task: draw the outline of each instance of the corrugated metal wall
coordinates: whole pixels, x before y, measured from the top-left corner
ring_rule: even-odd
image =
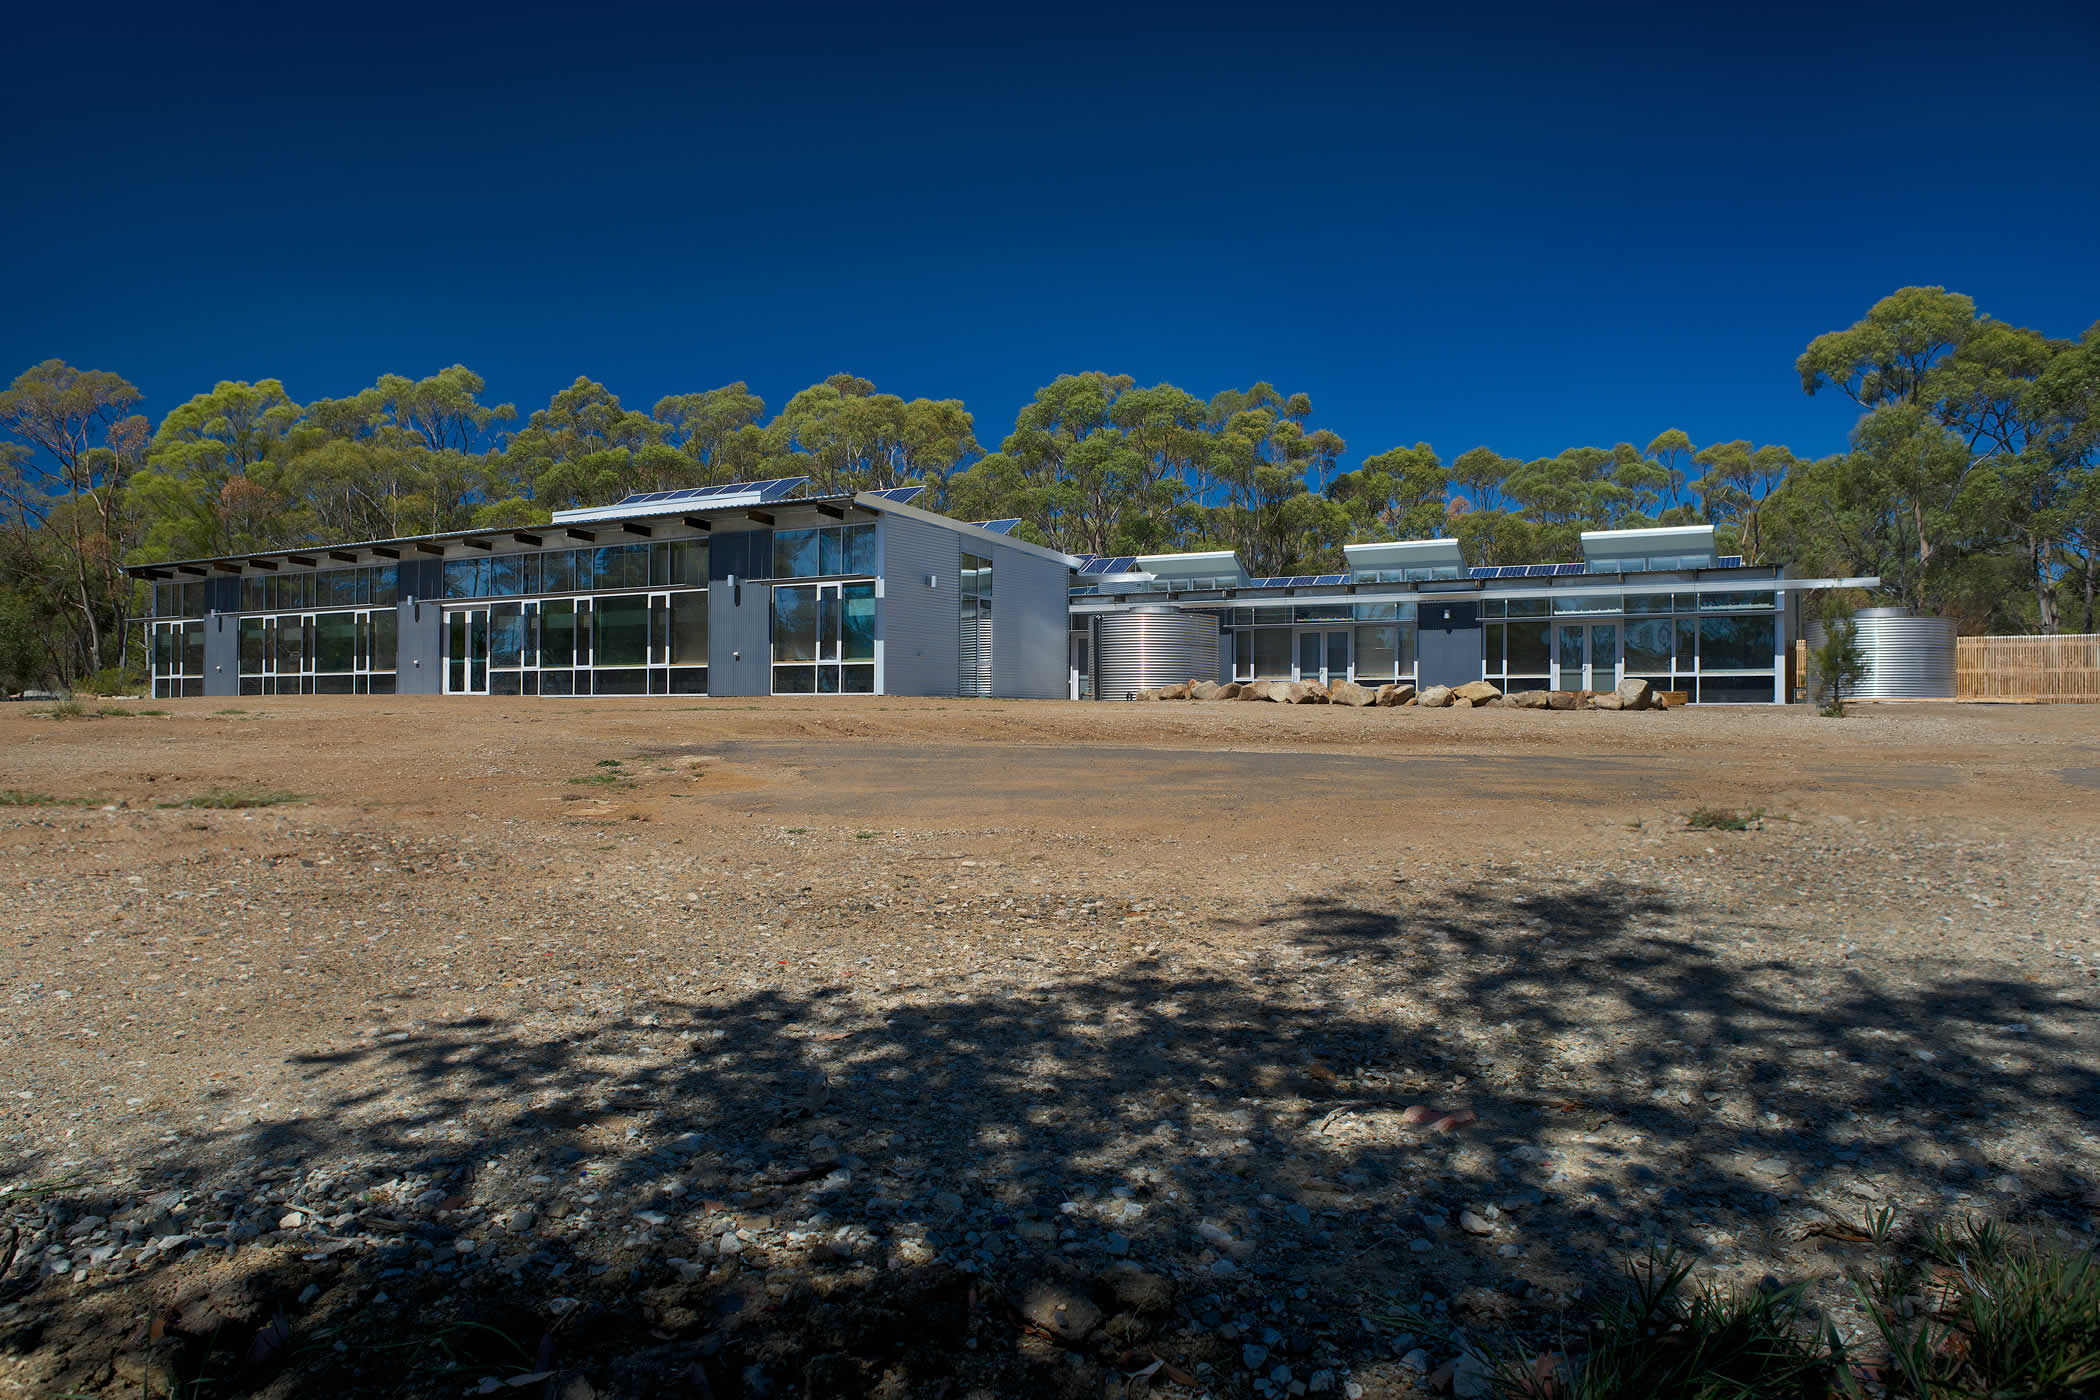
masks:
[[[233,697],[238,695],[238,618],[224,611],[204,621],[205,654],[204,659],[203,694],[208,697]],[[233,586],[232,607],[238,608],[238,579],[224,580]],[[210,605],[217,606],[225,597],[221,591]]]
[[[727,581],[732,575],[739,580],[771,573],[771,530],[750,530],[718,532],[710,541],[708,614],[709,694],[719,696],[763,696],[771,693],[771,586],[742,583],[732,586]]]
[[[878,609],[878,633],[883,649],[883,690],[891,695],[956,696],[958,687],[959,611],[957,576],[960,548],[955,532],[898,515],[886,514],[881,519],[883,596]],[[1001,582],[995,571],[995,609]],[[926,585],[929,574],[937,580],[933,588]]]
[[[1064,564],[994,544],[988,549],[972,544],[972,552],[987,554],[993,561],[993,694],[1000,697],[1050,699],[1069,696],[1069,574]]]

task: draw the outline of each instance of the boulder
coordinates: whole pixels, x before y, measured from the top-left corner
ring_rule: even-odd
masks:
[[[1533,689],[1511,693],[1505,697],[1505,703],[1515,708],[1538,709],[1550,708],[1550,691]]]
[[[1352,682],[1342,681],[1330,686],[1330,699],[1333,704],[1362,708],[1372,705],[1374,700],[1373,692]]]
[[[1453,690],[1454,701],[1463,701],[1475,707],[1491,700],[1501,699],[1502,695],[1500,688],[1485,680],[1467,682]]]
[[[1650,708],[1653,702],[1653,691],[1650,681],[1637,678],[1628,678],[1620,681],[1615,693],[1621,704],[1621,708],[1629,710],[1644,710]]]
[[[1239,684],[1235,698],[1241,702],[1269,700],[1269,689],[1271,682],[1256,680]]]
[[[1567,690],[1555,690],[1548,693],[1548,708],[1556,710],[1573,710],[1578,708],[1578,697],[1576,692]]]
[[[1616,692],[1605,692],[1591,696],[1587,707],[1591,709],[1616,711],[1628,708]]]
[[[1331,703],[1331,695],[1326,685],[1318,681],[1299,682],[1299,688],[1302,692],[1292,703],[1307,704],[1324,704]]]
[[[1413,703],[1416,697],[1415,687],[1410,684],[1385,684],[1377,690],[1376,704],[1381,707],[1398,707]]]
[[[1269,684],[1268,699],[1275,703],[1294,704],[1306,703],[1307,689],[1302,683],[1296,682],[1275,681]]]
[[[1453,704],[1454,693],[1451,688],[1439,685],[1430,687],[1420,692],[1417,698],[1419,706],[1427,708],[1442,708],[1449,707]]]
[[[1214,682],[1200,681],[1194,683],[1189,689],[1187,698],[1195,700],[1216,700],[1225,688]]]
[[[1160,688],[1158,698],[1165,700],[1185,700],[1190,698],[1190,691],[1195,682],[1191,680]]]

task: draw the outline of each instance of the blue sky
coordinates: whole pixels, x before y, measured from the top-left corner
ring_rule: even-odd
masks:
[[[1854,416],[1843,402],[1803,397],[1791,364],[1805,343],[1905,283],[1946,284],[2001,318],[2072,336],[2100,317],[2100,8],[2067,2],[1948,8],[1474,5],[1419,18],[1402,7],[750,7],[750,11],[252,7],[44,10],[17,24],[1,102],[8,109],[0,365],[6,376],[49,356],[127,374],[157,417],[218,379],[278,376],[301,402],[463,362],[526,412],[581,372],[633,405],[742,378],[775,409],[797,388],[844,369],[901,395],[963,398],[990,449],[1034,390],[1060,372],[1101,368],[1206,394],[1262,379],[1313,396],[1316,421],[1348,439],[1349,458],[1427,439],[1448,459],[1481,442],[1520,458],[1684,428],[1700,443],[1742,436],[1815,454],[1838,449]]]

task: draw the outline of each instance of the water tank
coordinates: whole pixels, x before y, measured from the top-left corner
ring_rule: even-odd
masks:
[[[1095,693],[1101,699],[1125,700],[1141,691],[1191,680],[1216,680],[1219,672],[1219,625],[1214,614],[1152,604],[1098,616],[1094,659]]]
[[[1867,672],[1857,687],[1848,691],[1848,698],[1879,699],[1951,699],[1955,693],[1956,646],[1954,621],[1899,607],[1862,609],[1853,616],[1858,645],[1867,662]],[[1814,653],[1825,637],[1824,625],[1818,620],[1806,624],[1803,634],[1810,652],[1810,699],[1821,701],[1821,686],[1814,673]]]

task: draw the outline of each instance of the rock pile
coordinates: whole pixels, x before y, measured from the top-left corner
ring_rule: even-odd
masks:
[[[1361,708],[1375,707],[1468,708],[1497,707],[1539,710],[1659,710],[1669,707],[1647,680],[1627,679],[1610,691],[1532,689],[1507,694],[1487,680],[1474,681],[1455,687],[1431,686],[1419,692],[1410,684],[1382,684],[1373,689],[1348,681],[1326,684],[1316,681],[1259,680],[1224,684],[1193,680],[1137,693],[1133,698],[1142,701],[1197,700],[1264,701],[1287,704],[1333,704]]]

